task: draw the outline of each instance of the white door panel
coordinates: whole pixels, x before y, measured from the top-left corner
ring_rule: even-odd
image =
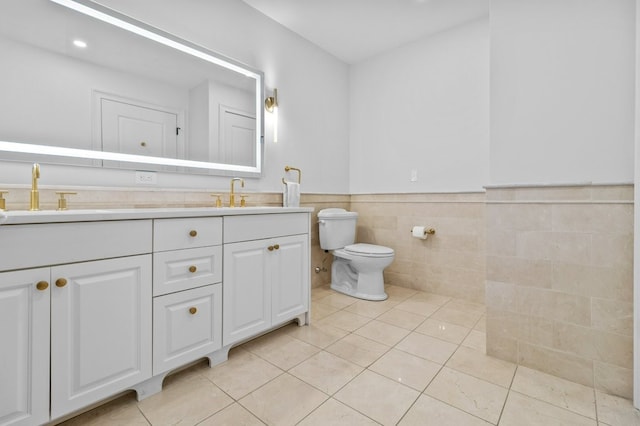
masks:
[[[177,158],[178,151],[177,140],[178,116],[173,113],[108,99],[101,99],[101,106],[102,150],[105,151],[147,156]],[[105,162],[125,168],[135,168],[136,166],[125,163],[111,162]]]
[[[232,111],[221,107],[221,121],[219,162],[229,164],[234,164],[248,166],[256,166],[256,148],[255,143],[256,121],[254,117]]]

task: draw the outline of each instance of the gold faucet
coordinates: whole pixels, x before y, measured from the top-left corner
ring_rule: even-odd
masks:
[[[39,194],[37,181],[40,176],[40,167],[38,163],[34,163],[32,169],[32,187],[30,195],[30,211],[36,211],[40,210],[39,205]]]
[[[229,203],[230,203],[229,207],[235,207],[235,198],[234,185],[235,181],[240,181],[241,183],[241,187],[244,188],[244,180],[241,178],[237,178],[237,177],[231,179],[230,188],[230,199]]]

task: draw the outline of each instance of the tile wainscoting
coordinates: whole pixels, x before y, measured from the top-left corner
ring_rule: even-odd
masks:
[[[351,196],[351,209],[359,213],[357,241],[389,246],[395,250],[395,260],[385,271],[385,281],[400,286],[447,296],[465,299],[474,302],[484,303],[485,293],[485,193],[454,193],[448,194],[372,194]],[[413,238],[410,233],[413,226],[433,227],[437,232],[425,240]]]
[[[486,301],[487,311],[487,354],[583,384],[611,394],[631,398],[633,381],[633,186],[587,186],[487,188],[487,263]]]

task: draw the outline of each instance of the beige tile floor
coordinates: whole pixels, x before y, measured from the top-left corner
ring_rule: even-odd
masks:
[[[212,368],[203,362],[166,378],[162,392],[138,403],[131,393],[63,423],[70,425],[375,425],[566,425],[640,425],[640,415],[628,400],[604,394],[593,389],[485,355],[485,322],[483,305],[388,285],[389,300],[381,302],[368,302],[344,296],[325,287],[312,290],[312,325],[304,327],[291,324],[231,350],[228,361]]]

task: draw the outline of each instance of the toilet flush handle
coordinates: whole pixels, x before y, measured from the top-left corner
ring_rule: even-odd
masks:
[[[320,220],[319,219],[318,224],[323,225],[325,224],[325,221],[324,220]]]

